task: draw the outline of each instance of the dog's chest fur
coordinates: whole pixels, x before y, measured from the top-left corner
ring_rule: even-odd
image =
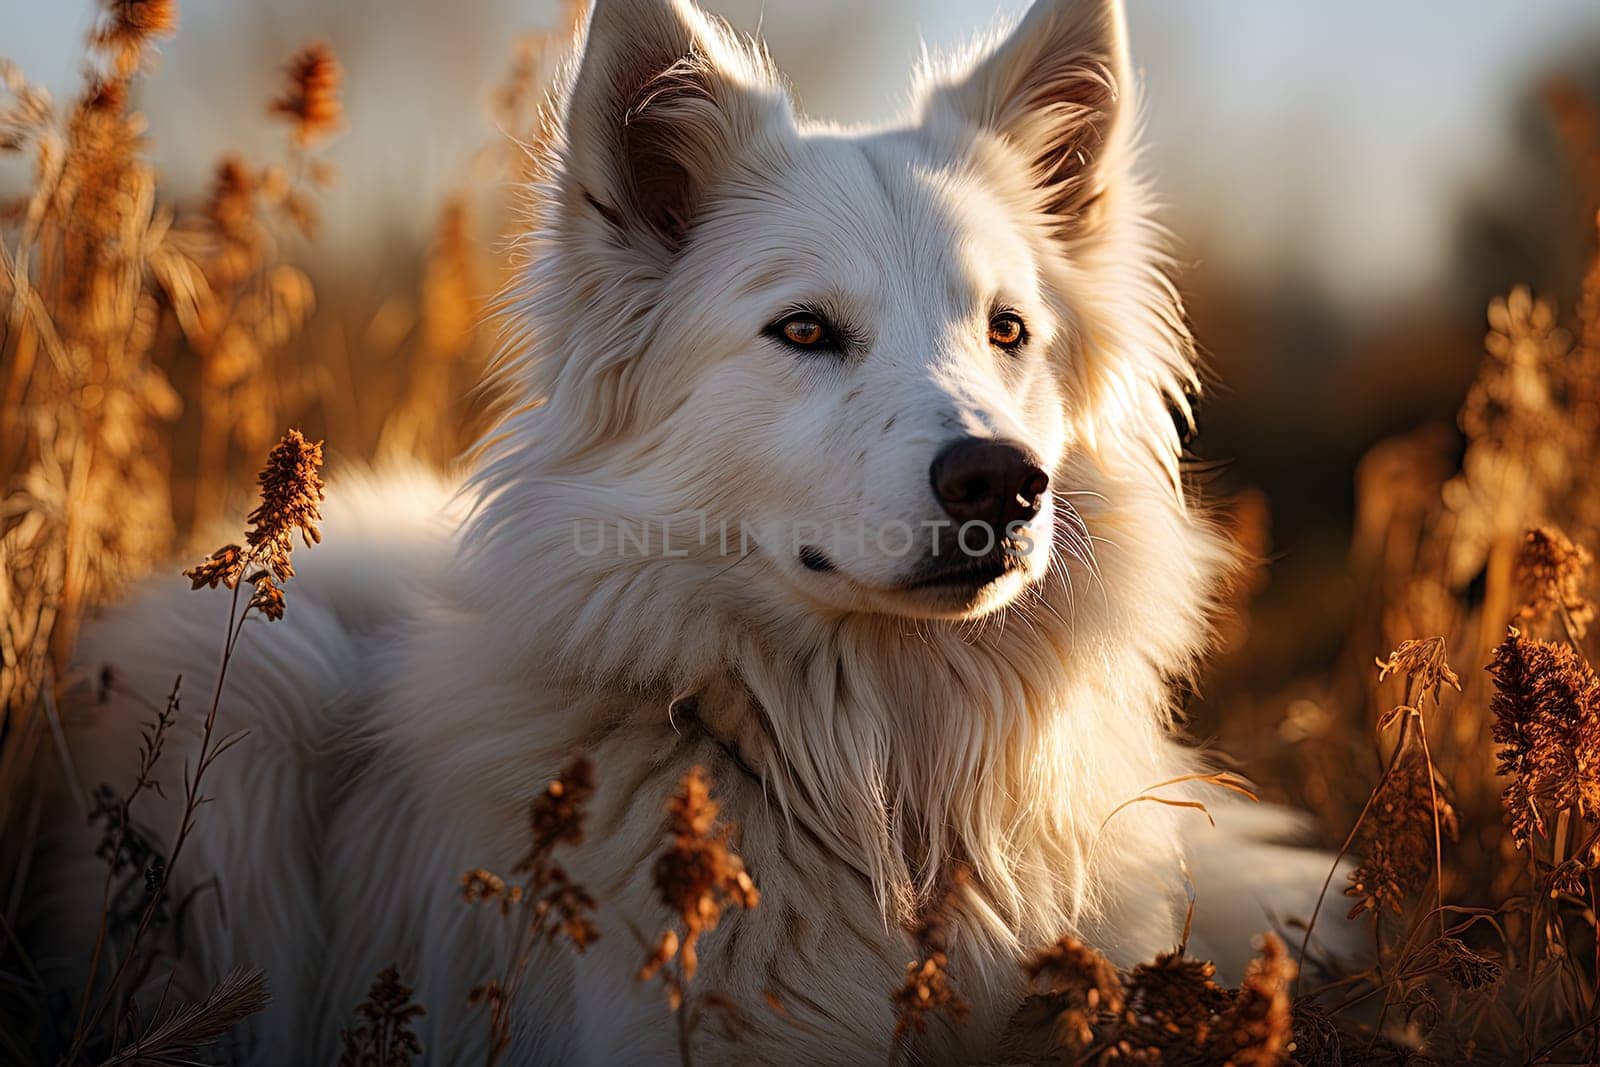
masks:
[[[330,911],[348,925],[335,934],[324,1004],[340,1004],[370,969],[374,941],[391,943],[422,981],[432,1047],[470,1056],[488,1031],[461,1000],[460,992],[501,973],[515,920],[453,898],[462,872],[480,866],[505,871],[528,847],[527,805],[563,762],[580,752],[593,763],[597,788],[581,845],[559,849],[556,858],[595,897],[601,938],[579,957],[560,942],[540,951],[529,968],[511,1055],[518,1061],[650,1062],[676,1053],[664,989],[636,979],[655,937],[673,921],[652,883],[653,859],[667,846],[665,806],[685,773],[696,764],[709,771],[723,819],[737,826],[736,846],[762,894],[755,910],[730,910],[702,943],[694,991],[731,1010],[707,1010],[693,1040],[701,1060],[844,1063],[883,1058],[895,1024],[890,997],[919,951],[909,929],[946,886],[949,873],[985,847],[960,820],[983,817],[924,782],[894,780],[919,773],[916,762],[890,760],[889,779],[834,792],[810,793],[827,775],[803,783],[775,745],[772,725],[779,715],[846,737],[869,707],[925,730],[947,730],[998,711],[938,682],[946,663],[920,641],[906,646],[931,684],[893,686],[859,661],[854,673],[833,662],[832,707],[765,707],[753,690],[800,695],[778,676],[807,677],[822,667],[800,659],[768,664],[766,678],[713,678],[685,693],[507,687],[467,694],[430,691],[426,679],[406,679],[389,705],[392,726],[373,759],[401,773],[366,777],[340,801],[332,849],[370,857],[380,884],[433,886],[421,897],[374,900],[368,887],[334,887]],[[959,1029],[936,1019],[912,1047],[939,1061],[990,1052],[1025,991],[1021,959],[1065,932],[1092,939],[1120,962],[1131,963],[1173,946],[1182,920],[1176,841],[1167,810],[1141,804],[1118,829],[1141,839],[1135,850],[1101,837],[1098,824],[1113,797],[1124,799],[1161,774],[1173,753],[1163,743],[1078,753],[1066,806],[1040,819],[1020,809],[1005,812],[1009,887],[992,886],[982,863],[947,918],[953,983],[970,1011]],[[1016,772],[999,748],[983,777]],[[1086,690],[1078,696],[1084,709],[1104,706],[1104,697]],[[936,822],[955,824],[936,846],[928,831]],[[874,817],[851,809],[888,797]],[[890,745],[912,746],[915,735],[895,730]],[[419,854],[406,846],[417,839],[443,844]],[[908,811],[920,798],[941,811]]]

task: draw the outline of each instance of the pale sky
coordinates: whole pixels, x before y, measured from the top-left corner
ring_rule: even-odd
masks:
[[[1186,245],[1222,271],[1268,276],[1283,269],[1303,269],[1345,303],[1379,301],[1425,288],[1448,268],[1450,225],[1463,192],[1494,189],[1513,159],[1505,136],[1515,106],[1541,70],[1584,56],[1600,63],[1600,4],[1592,0],[1340,0],[1321,3],[1275,0],[1129,0],[1133,51],[1146,83],[1146,110],[1157,186]],[[425,230],[439,196],[458,179],[466,156],[490,135],[480,105],[482,87],[501,72],[512,36],[547,19],[552,0],[184,0],[180,38],[165,45],[162,69],[143,99],[157,137],[157,159],[179,185],[197,182],[223,148],[259,150],[273,131],[257,114],[274,87],[278,59],[312,36],[330,38],[350,71],[350,132],[328,153],[345,177],[328,202],[334,235],[353,238],[376,221],[398,236]],[[922,38],[938,48],[1025,6],[1022,0],[707,0],[745,30],[760,28],[813,114],[847,120],[879,118],[897,106]],[[30,75],[58,90],[72,86],[80,41],[93,16],[91,0],[0,0],[0,52],[18,60]]]

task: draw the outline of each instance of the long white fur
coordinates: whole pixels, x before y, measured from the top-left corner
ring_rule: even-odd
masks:
[[[1183,487],[1172,409],[1196,386],[1191,346],[1134,154],[1131,77],[1116,0],[1040,0],[1019,26],[922,73],[911,114],[877,130],[840,130],[799,118],[762,52],[679,0],[599,0],[567,87],[507,325],[514,342],[498,375],[521,401],[486,443],[464,488],[416,476],[334,480],[322,548],[302,552],[283,623],[250,626],[221,715],[253,735],[224,758],[179,883],[219,882],[192,906],[182,989],[192,995],[234,964],[265,966],[275,1000],[240,1052],[251,1063],[325,1061],[377,970],[395,962],[429,1012],[419,1023],[431,1063],[481,1059],[488,1028],[466,991],[499,971],[511,939],[499,915],[458,900],[461,871],[509,866],[524,848],[526,803],[572,754],[589,754],[600,784],[587,842],[562,860],[600,901],[601,940],[580,959],[558,948],[533,961],[509,1062],[659,1062],[675,1055],[661,994],[633,981],[644,950],[629,931],[663,924],[648,881],[665,799],[690,765],[709,768],[763,900],[706,939],[697,985],[733,999],[745,1024],[737,1041],[710,1024],[695,1039],[706,1062],[861,1062],[882,1058],[892,1025],[888,997],[912,951],[903,925],[961,862],[974,872],[954,926],[953,978],[974,1009],[965,1028],[935,1028],[916,1054],[933,1062],[983,1055],[1021,997],[1020,955],[1071,931],[1128,965],[1175,946],[1185,917],[1185,864],[1198,883],[1194,947],[1236,973],[1254,934],[1307,907],[1326,868],[1319,856],[1261,842],[1292,827],[1287,815],[1239,812],[1190,786],[1163,795],[1205,798],[1223,822],[1149,802],[1111,811],[1148,787],[1206,765],[1175,733],[1172,685],[1195,670],[1230,552]],[[971,609],[951,611],[892,590],[907,561],[874,546],[822,540],[836,572],[801,567],[784,533],[800,522],[918,523],[939,517],[926,472],[939,446],[967,433],[1018,439],[1049,461],[1052,489],[1030,566]],[[155,699],[183,672],[190,725],[212,672],[222,603],[163,581],[89,630],[80,659]],[[49,964],[70,975],[84,956],[100,882],[85,834],[67,832],[45,866]],[[574,523],[640,524],[693,513],[763,531],[746,555],[697,544],[687,519],[672,522],[683,556],[575,550]],[[144,710],[117,699],[84,712],[74,750],[84,782],[126,783]],[[781,350],[760,329],[793,303],[829,302],[863,331],[863,350],[842,360]],[[1034,340],[1017,356],[998,354],[984,336],[991,301],[1019,309]],[[176,818],[172,788],[145,818],[164,833]],[[171,776],[195,741],[188,730],[165,759]]]

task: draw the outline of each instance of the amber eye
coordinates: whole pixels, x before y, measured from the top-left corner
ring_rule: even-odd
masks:
[[[826,332],[822,324],[813,319],[798,317],[787,320],[782,326],[782,331],[786,340],[793,344],[809,348],[819,343],[824,339]]]
[[[794,348],[813,350],[831,350],[837,347],[833,331],[821,316],[813,312],[797,311],[770,325],[766,331],[769,335]]]
[[[1010,312],[1003,312],[992,316],[989,325],[988,336],[991,343],[1001,348],[1010,349],[1018,347],[1026,337],[1025,327],[1020,317]]]

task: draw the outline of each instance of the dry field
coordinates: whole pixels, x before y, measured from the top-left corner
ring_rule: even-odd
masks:
[[[0,850],[11,878],[0,886],[0,1059],[10,1063],[193,1063],[225,1058],[229,1031],[268,995],[259,973],[229,975],[202,1003],[151,1002],[134,994],[162,980],[166,925],[183,919],[166,886],[222,761],[245,757],[250,740],[226,732],[226,672],[243,618],[293,611],[292,540],[316,538],[322,447],[290,427],[313,428],[347,455],[418,454],[445,464],[473,438],[495,398],[470,391],[490,351],[490,296],[516,260],[475,234],[515,226],[516,204],[474,220],[484,189],[510,187],[531,158],[514,145],[544,135],[538,100],[568,23],[520,43],[491,99],[508,142],[485,147],[474,182],[439,208],[435,239],[379,371],[362,371],[363,406],[303,338],[320,310],[314,285],[292,254],[316,239],[320,192],[339,179],[318,153],[343,127],[338,57],[317,43],[284,60],[284,90],[257,118],[283,124],[281,159],[218,158],[210,194],[194,204],[169,199],[147,157],[150,132],[132,103],[156,42],[178,31],[175,0],[105,0],[80,91],[56,102],[1,64],[0,149],[32,168],[28,195],[0,206],[0,479]],[[1300,925],[1266,938],[1241,988],[1224,988],[1182,947],[1125,973],[1067,936],[1026,963],[1036,987],[994,1063],[1600,1063],[1600,689],[1593,564],[1600,532],[1600,254],[1580,292],[1564,307],[1519,288],[1489,307],[1486,351],[1453,435],[1422,430],[1375,446],[1358,472],[1358,518],[1349,564],[1366,591],[1342,655],[1290,705],[1249,710],[1279,743],[1244,768],[1260,781],[1289,781],[1354,868],[1331,876],[1318,916],[1368,915],[1373,956],[1358,973],[1292,961],[1310,932]],[[246,533],[187,571],[195,583],[235,589],[198,761],[180,775],[159,760],[177,705],[154,693],[143,750],[129,753],[128,779],[94,794],[107,871],[91,980],[72,996],[43,988],[15,930],[40,815],[36,777],[63,755],[62,708],[107,682],[69,670],[78,625],[131,582],[183,555],[239,505],[263,456]],[[736,829],[719,822],[713,782],[691,774],[665,816],[658,865],[662,928],[640,934],[639,996],[658,997],[687,1064],[699,1027],[739,1025],[728,1003],[694,983],[699,939],[733,909],[760,908],[760,873],[740,863]],[[462,907],[497,907],[522,952],[472,994],[498,1050],[509,1032],[517,988],[539,939],[586,947],[606,906],[565,874],[562,853],[583,847],[584,802],[607,770],[578,760],[530,808],[528,855],[511,871],[462,873]],[[902,987],[883,990],[897,1011],[893,1058],[912,1060],[925,1026],[962,1024],[962,992],[948,981],[940,907],[917,927]],[[422,1061],[406,974],[386,970],[350,1014],[341,1063],[394,1065]],[[1578,176],[1600,197],[1600,113],[1574,91],[1550,92]],[[141,830],[139,798],[163,780],[187,800],[184,824],[166,838]],[[1261,548],[1262,502],[1244,497],[1232,506],[1240,541]],[[1239,583],[1230,640],[1245,640],[1252,585]],[[1159,782],[1129,801],[1164,803]],[[1212,784],[1243,791],[1240,778],[1219,774]]]

